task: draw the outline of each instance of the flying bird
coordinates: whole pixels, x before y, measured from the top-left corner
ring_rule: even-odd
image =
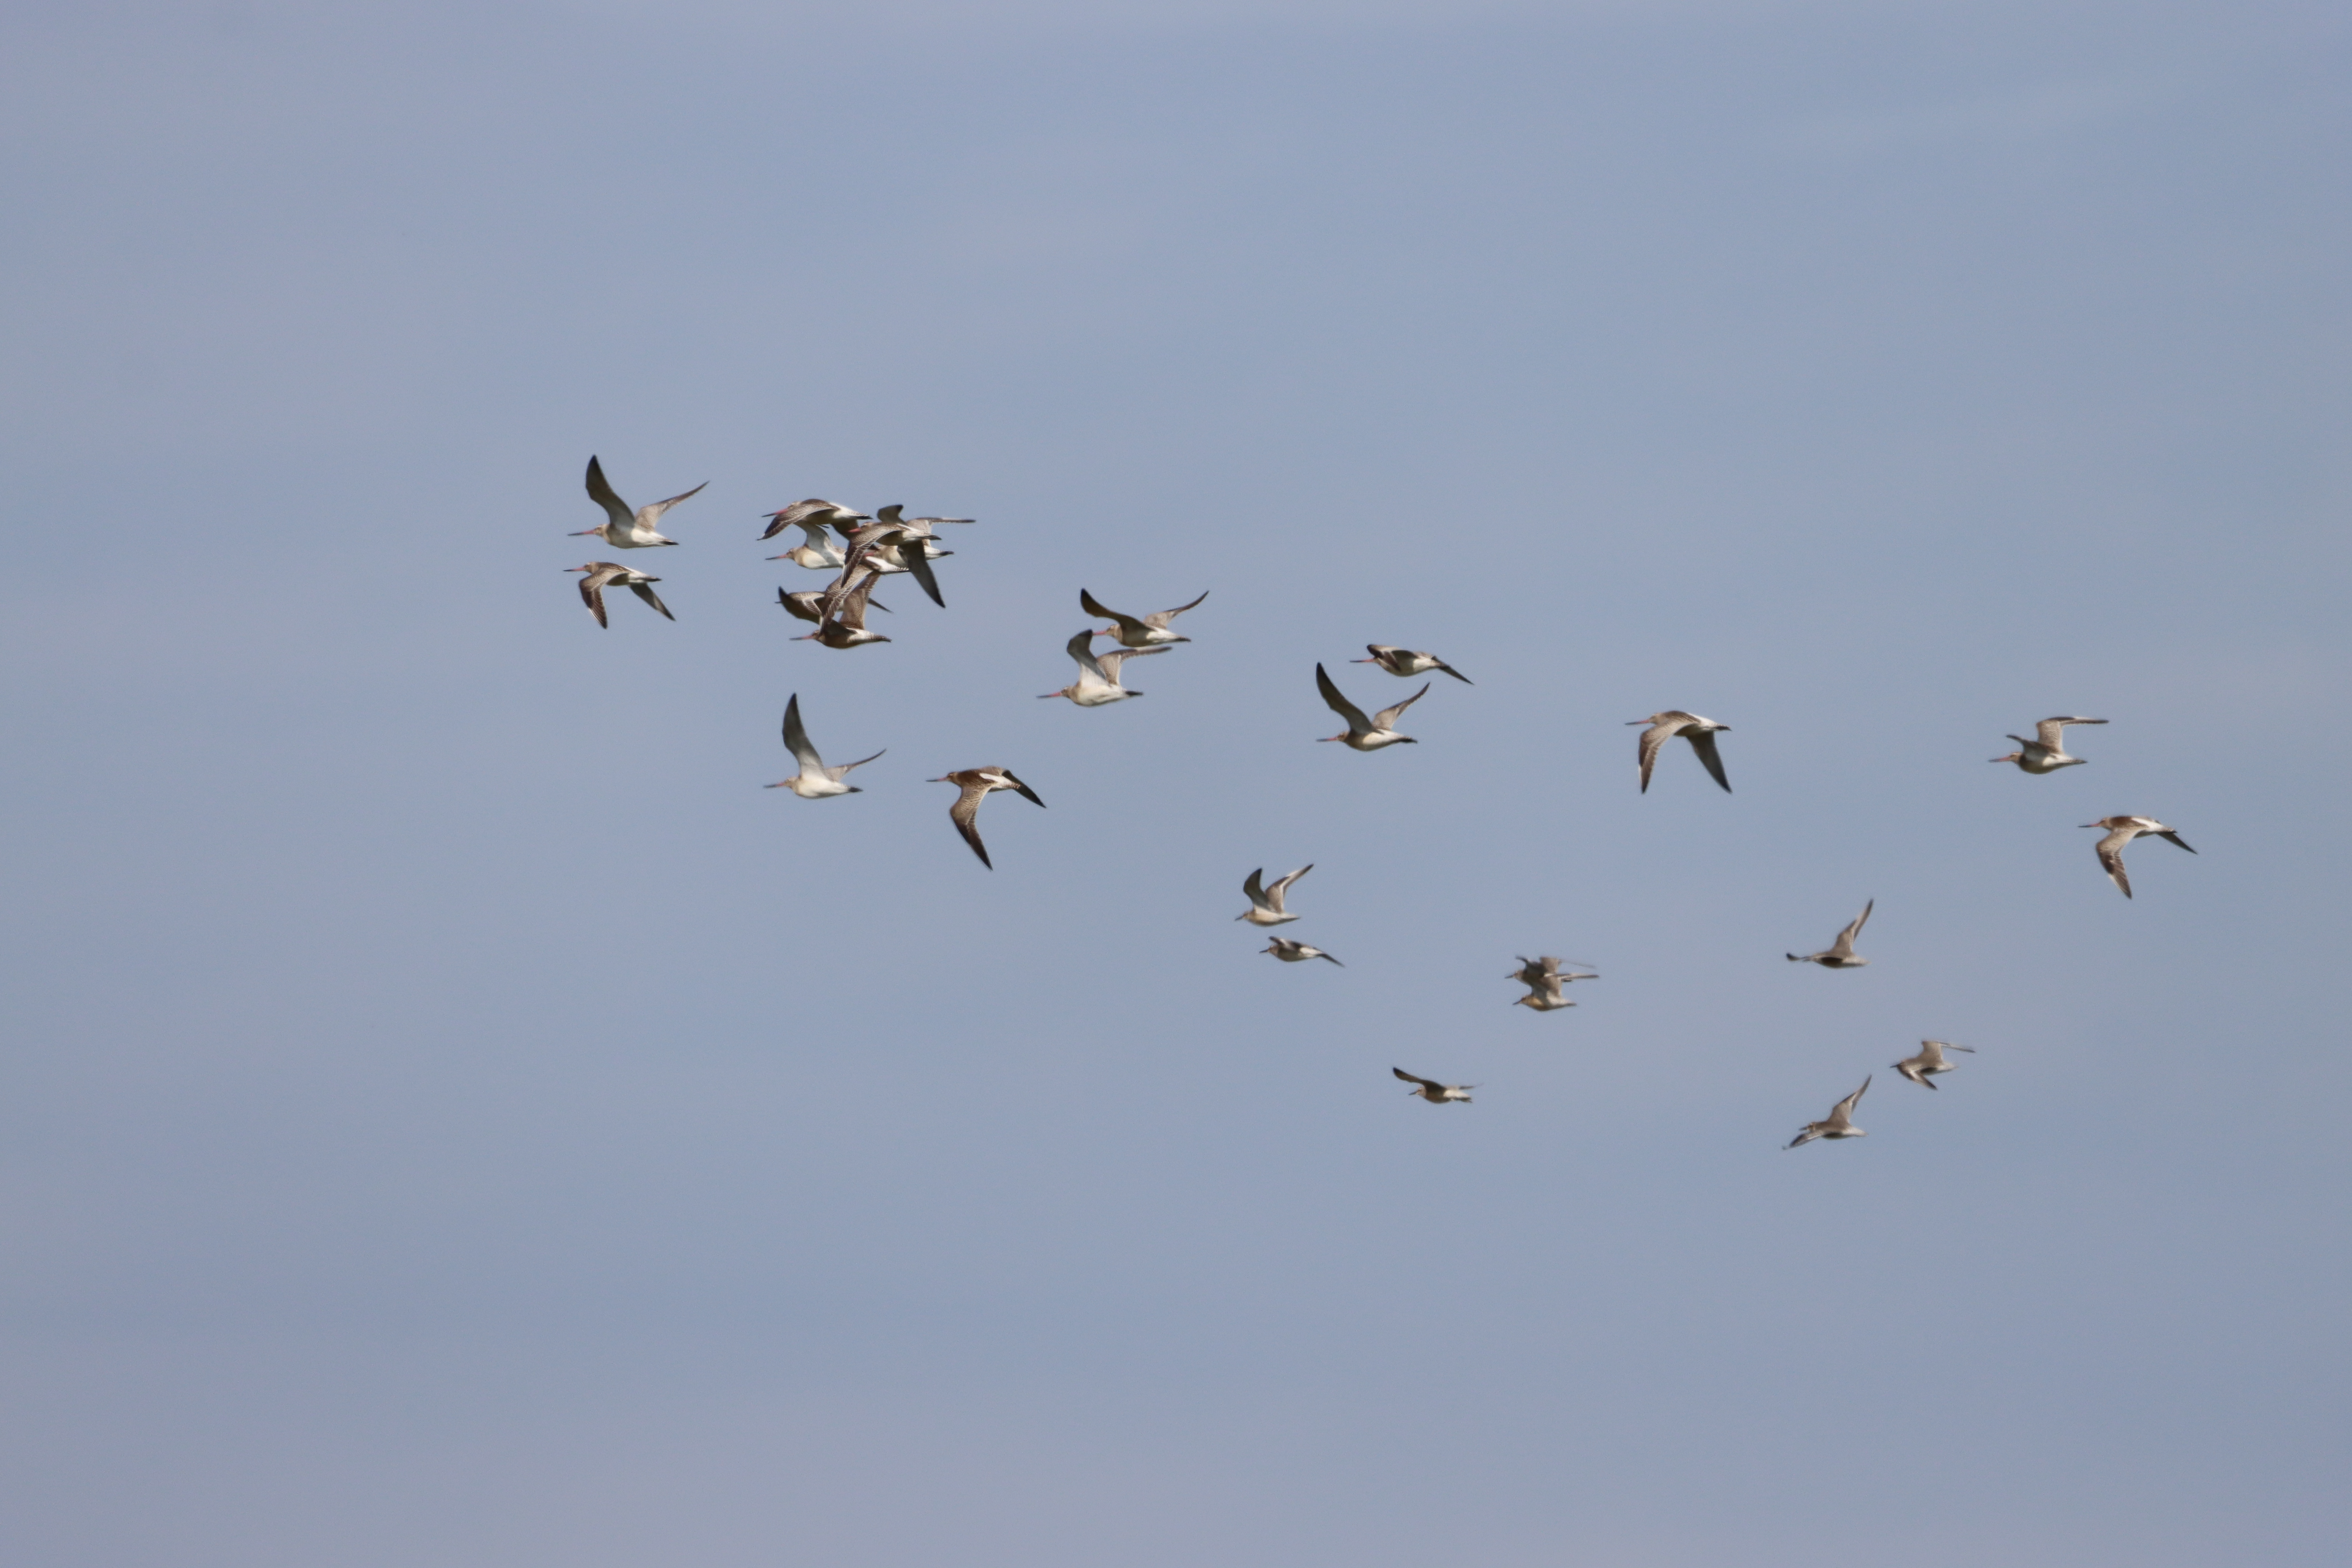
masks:
[[[993,867],[976,827],[976,816],[982,802],[989,793],[999,790],[1013,790],[1042,808],[1045,803],[1027,785],[1002,766],[989,766],[959,771],[925,782],[946,782],[957,784],[961,792],[949,813],[959,832],[985,867]]]
[[[793,504],[773,513],[765,514],[770,524],[761,537],[761,541],[774,537],[789,527],[800,526],[807,533],[810,546],[818,546],[823,541],[823,530],[828,525],[837,527],[845,534],[854,524],[869,520],[867,515],[820,499],[812,498]]]
[[[1185,605],[1138,617],[1107,608],[1095,600],[1088,591],[1082,588],[1080,595],[1081,607],[1087,614],[1114,620],[1118,625],[1091,635],[1114,637],[1124,647],[1141,649],[1192,640],[1169,630],[1174,617],[1196,606],[1209,595],[1207,592]]]
[[[1867,903],[1860,915],[1839,933],[1830,949],[1806,955],[1789,953],[1785,955],[1790,962],[1810,962],[1830,969],[1846,969],[1865,966],[1870,961],[1854,953],[1853,942],[1869,919],[1874,905],[1874,899]]]
[[[1409,1073],[1401,1068],[1391,1068],[1396,1078],[1414,1086],[1408,1092],[1434,1104],[1452,1102],[1470,1103],[1473,1099],[1469,1091],[1476,1085],[1447,1085]]]
[[[1709,773],[1727,793],[1731,792],[1715,738],[1717,731],[1727,731],[1729,727],[1685,711],[1665,710],[1629,724],[1648,726],[1639,740],[1638,754],[1641,793],[1646,793],[1656,759],[1667,742],[1678,734],[1688,742]]]
[[[2132,893],[2123,860],[2123,848],[2138,836],[2150,835],[2159,837],[2188,851],[2197,853],[2172,828],[2151,817],[2133,816],[2110,816],[2080,826],[2106,828],[2110,831],[2095,846],[2099,860],[2116,885],[2129,899]]]
[[[1253,907],[1235,918],[1261,927],[1268,927],[1297,921],[1299,917],[1285,910],[1285,896],[1288,888],[1314,868],[1310,863],[1282,877],[1269,889],[1262,885],[1263,868],[1250,873],[1243,887]]]
[[[612,547],[624,549],[671,545],[678,542],[656,532],[656,524],[668,509],[698,493],[709,481],[683,493],[637,510],[634,513],[611,488],[595,456],[591,457],[586,472],[586,492],[607,513],[607,521],[590,530],[576,531],[569,536],[600,536]]]
[[[1375,664],[1394,676],[1408,678],[1433,670],[1441,671],[1466,684],[1475,684],[1433,654],[1385,645],[1366,645],[1370,658],[1349,661],[1360,664]]]
[[[650,585],[661,579],[611,562],[593,562],[566,571],[583,574],[578,584],[582,598],[601,626],[610,629],[602,590],[612,585],[625,586],[667,618],[676,620]]]
[[[1368,720],[1361,710],[1343,697],[1319,662],[1316,669],[1318,687],[1327,705],[1344,719],[1349,727],[1345,733],[1318,739],[1341,742],[1354,750],[1370,752],[1397,743],[1417,743],[1414,738],[1396,732],[1393,726],[1399,716],[1429,690],[1429,684],[1401,702],[1382,710]]]
[[[1067,698],[1082,709],[1105,705],[1145,693],[1123,688],[1119,672],[1124,662],[1130,658],[1166,653],[1166,647],[1111,652],[1097,657],[1090,651],[1095,632],[1089,627],[1071,637],[1065,650],[1079,665],[1079,679],[1070,686],[1041,695],[1041,699]]]
[[[1921,1041],[1921,1049],[1917,1054],[1892,1065],[1902,1077],[1933,1090],[1939,1087],[1932,1081],[1932,1076],[1954,1070],[1955,1064],[1948,1063],[1943,1053],[1947,1050],[1957,1050],[1972,1054],[1975,1048],[1936,1040],[1929,1039]]]
[[[2033,741],[2013,734],[2005,737],[2018,742],[2021,750],[1990,759],[1993,763],[2011,763],[2029,774],[2044,774],[2065,767],[2081,764],[2085,761],[2064,752],[2063,731],[2068,726],[2104,724],[2109,721],[2103,719],[2077,717],[2052,717],[2038,721]]]
[[[1784,1147],[1792,1149],[1818,1139],[1841,1139],[1866,1136],[1864,1131],[1853,1126],[1851,1120],[1851,1113],[1870,1085],[1871,1078],[1866,1076],[1864,1085],[1836,1104],[1826,1120],[1808,1123],[1795,1139]]]
[[[1262,952],[1272,954],[1284,963],[1298,963],[1319,958],[1344,967],[1339,961],[1327,952],[1305,943],[1277,936],[1270,936],[1270,946]]]
[[[803,530],[805,542],[778,555],[765,558],[770,561],[789,560],[807,569],[838,569],[845,564],[845,554],[823,521],[809,518],[801,520],[795,525]]]
[[[778,603],[795,617],[822,626],[824,619],[822,605],[826,594],[824,590],[810,590],[790,593],[779,586]],[[888,613],[889,607],[869,597],[865,602],[866,607]]]
[[[795,693],[789,698],[782,722],[782,742],[798,762],[801,771],[794,777],[764,786],[768,788],[787,788],[803,799],[816,799],[862,792],[860,786],[846,785],[842,780],[851,771],[878,758],[883,752],[848,764],[827,768],[804,730]]]
[[[1598,978],[1598,973],[1562,969],[1563,960],[1548,954],[1533,961],[1521,955],[1520,968],[1507,976],[1528,987],[1528,994],[1513,1000],[1512,1005],[1524,1005],[1539,1012],[1573,1007],[1576,1004],[1563,994],[1565,986],[1575,980]]]
[[[865,616],[877,574],[862,567],[854,569],[856,581],[845,595],[837,596],[829,589],[814,603],[815,616],[810,617],[794,602],[798,595],[779,594],[787,610],[817,621],[818,630],[793,640],[817,640],[827,648],[845,649],[893,639],[865,627]]]

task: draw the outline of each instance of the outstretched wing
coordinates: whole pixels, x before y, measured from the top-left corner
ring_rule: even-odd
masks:
[[[1400,702],[1380,710],[1374,717],[1374,727],[1379,730],[1391,730],[1398,717],[1427,692],[1430,684],[1426,683],[1420,690]]]
[[[1639,736],[1639,751],[1640,793],[1646,793],[1657,757],[1665,743],[1675,731],[1673,726],[1663,723],[1654,723]]]
[[[667,618],[676,620],[650,585],[646,583],[630,583],[629,586],[639,597]]]
[[[2069,716],[2049,717],[2038,721],[2036,727],[2038,742],[2041,745],[2053,751],[2063,751],[2063,728],[2073,725],[2105,724],[2107,720]]]
[[[586,489],[590,498],[604,510],[613,524],[625,528],[634,521],[632,512],[610,485],[596,457],[592,454],[586,471]]]
[[[1196,606],[1209,595],[1205,590],[1202,595],[1187,604],[1149,615],[1143,618],[1144,626],[1164,631],[1174,617]]]
[[[1397,1079],[1417,1086],[1422,1089],[1442,1091],[1445,1086],[1426,1079],[1410,1073],[1400,1068],[1392,1068],[1392,1073]]]
[[[1729,794],[1730,788],[1723,763],[1718,753],[1714,731],[1693,728],[1683,731],[1708,773],[1722,789]]]
[[[2196,853],[2175,831],[2168,829],[2160,829],[2156,835],[2191,853]]]
[[[1263,868],[1249,874],[1244,882],[1244,892],[1251,900],[1254,908],[1265,905],[1268,901],[1262,882]]]
[[[992,869],[992,864],[976,827],[976,816],[982,801],[988,791],[984,784],[976,781],[963,785],[957,800],[951,805],[950,815],[959,832],[983,865]]]
[[[2114,882],[2127,898],[2133,897],[2121,851],[2135,835],[2135,830],[2127,827],[2115,830],[2100,840],[2095,847],[2099,860]]]
[[[1850,1125],[1851,1114],[1870,1086],[1871,1077],[1866,1076],[1864,1083],[1853,1092],[1838,1102],[1832,1111],[1831,1121],[1837,1125]]]
[[[1082,588],[1080,596],[1082,608],[1087,614],[1106,617],[1118,623],[1123,638],[1140,637],[1148,629],[1143,622],[1137,617],[1108,609],[1093,598],[1089,592]]]
[[[1143,649],[1120,649],[1096,657],[1094,661],[1108,682],[1115,686],[1121,682],[1120,667],[1129,659],[1164,654],[1172,650],[1165,645]],[[1081,638],[1091,639],[1091,630],[1079,634]]]
[[[1342,695],[1331,680],[1322,665],[1318,663],[1316,669],[1318,689],[1326,703],[1347,721],[1351,733],[1363,733],[1373,728],[1362,711]]]
[[[583,575],[578,584],[583,598],[600,626],[610,629],[602,594],[603,580],[600,574],[591,573]]]
[[[1000,768],[995,771],[1015,791],[1027,800],[1043,808],[1045,805],[1033,789],[1008,770]]]
[[[1115,665],[1107,668],[1105,663],[1097,659],[1092,653],[1091,647],[1095,633],[1091,626],[1074,635],[1066,646],[1066,652],[1080,666],[1082,676],[1106,685],[1116,685]]]
[[[1277,910],[1283,910],[1283,901],[1287,890],[1292,885],[1313,868],[1314,864],[1310,863],[1282,877],[1273,887],[1267,896]]]
[[[640,510],[635,520],[643,526],[651,528],[667,510],[707,488],[708,480],[686,492],[651,504]]]
[[[782,721],[782,740],[788,750],[798,761],[803,773],[811,774],[823,773],[824,767],[821,756],[805,731],[794,693],[789,698]]]
[[[1874,905],[1874,899],[1868,902],[1860,915],[1839,933],[1831,951],[1834,954],[1842,956],[1853,956],[1854,942],[1870,917]]]

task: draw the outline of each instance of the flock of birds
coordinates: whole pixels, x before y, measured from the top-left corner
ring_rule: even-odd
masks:
[[[868,610],[888,610],[870,596],[880,578],[904,574],[941,608],[945,604],[931,563],[954,552],[940,547],[937,526],[971,524],[973,518],[906,517],[899,504],[864,512],[812,498],[767,514],[763,542],[797,528],[804,542],[770,559],[836,574],[824,589],[777,593],[780,607],[817,628],[799,638],[840,650],[891,640],[866,626]],[[1079,630],[1065,647],[1079,671],[1073,684],[1042,695],[1092,709],[1145,694],[1122,683],[1126,664],[1192,640],[1172,630],[1173,621],[1208,597],[1139,616],[1108,608],[1081,588],[1081,610],[1113,625]],[[1646,795],[1659,757],[1675,738],[1685,741],[1708,775],[1727,794],[1731,788],[1716,738],[1730,727],[1689,711],[1670,709],[1638,721],[1638,790]],[[705,486],[633,510],[618,497],[592,455],[585,487],[607,521],[572,535],[598,537],[615,551],[676,545],[657,530],[663,515]],[[1319,662],[1315,672],[1318,693],[1347,726],[1341,733],[1319,738],[1367,752],[1416,742],[1395,725],[1433,684],[1370,715],[1345,696]],[[884,752],[828,767],[807,734],[795,691],[783,710],[782,738],[800,772],[773,784],[806,800],[859,793],[845,777]],[[989,794],[1007,790],[1044,808],[1042,797],[1007,768],[994,764],[958,770],[928,781],[958,785],[950,820],[983,866],[993,866],[976,825],[979,809]],[[2066,728],[2108,722],[2096,717],[2058,716],[2038,721],[2033,738],[2010,734],[2020,749],[1989,760],[2042,776],[2084,763],[2063,749]],[[2133,896],[2122,853],[2138,837],[2155,836],[2195,854],[2174,828],[2154,817],[2116,814],[2082,826],[2107,830],[2095,847],[2101,868],[2126,898]],[[604,590],[625,586],[663,617],[675,620],[652,586],[661,579],[613,561],[593,561],[575,568],[581,597],[599,626],[610,629]],[[1590,966],[1543,954],[1507,975],[1528,989],[1512,1004],[1546,1013],[1577,1005],[1565,993],[1574,981],[1600,978]],[[1285,907],[1286,893],[1314,868],[1310,863],[1266,885],[1261,867],[1243,882],[1251,907],[1234,918],[1265,929],[1299,920]],[[1469,679],[1433,653],[1373,643],[1362,660],[1399,679],[1439,672],[1469,685]],[[1867,1135],[1852,1119],[1874,1074],[1819,1120],[1806,1123],[1786,1147]],[[1873,899],[1823,951],[1785,957],[1835,971],[1864,967],[1854,947],[1875,906]],[[1891,1065],[1902,1077],[1932,1091],[1937,1076],[1955,1070],[1946,1053],[1974,1047],[1926,1038],[1917,1053]],[[1410,1093],[1433,1104],[1469,1103],[1475,1085],[1447,1084],[1392,1068]],[[1270,932],[1265,953],[1288,963],[1341,961],[1323,949]]]

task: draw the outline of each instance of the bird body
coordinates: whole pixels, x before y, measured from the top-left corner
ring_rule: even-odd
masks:
[[[1122,687],[1120,676],[1121,666],[1129,658],[1166,653],[1166,647],[1112,652],[1097,657],[1091,650],[1095,632],[1087,627],[1070,637],[1065,651],[1079,665],[1079,678],[1073,685],[1042,695],[1040,699],[1066,698],[1081,708],[1102,706],[1145,694]]]
[[[1785,1148],[1792,1149],[1820,1138],[1835,1140],[1866,1136],[1864,1131],[1853,1126],[1851,1120],[1853,1110],[1870,1085],[1871,1078],[1866,1076],[1864,1085],[1836,1104],[1826,1120],[1808,1123]]]
[[[1392,1068],[1393,1076],[1413,1086],[1408,1092],[1435,1105],[1453,1102],[1470,1103],[1473,1098],[1469,1091],[1478,1086],[1471,1085],[1447,1085],[1409,1073],[1401,1068]]]
[[[820,499],[810,498],[767,515],[769,525],[761,536],[761,540],[772,538],[791,527],[800,526],[807,533],[809,544],[801,548],[815,547],[824,543],[824,530],[829,525],[839,528],[845,535],[854,524],[869,520],[867,515]]]
[[[2011,733],[2007,738],[2018,742],[2021,750],[1989,760],[1993,763],[2012,763],[2026,773],[2040,775],[2081,763],[2086,760],[2068,755],[2063,750],[2063,729],[2069,726],[2106,724],[2104,719],[2063,716],[2044,719],[2036,724],[2036,738],[2030,740]]]
[[[1305,943],[1276,936],[1271,936],[1269,947],[1261,952],[1271,954],[1285,963],[1299,963],[1319,958],[1344,967],[1339,961],[1327,952]]]
[[[1629,724],[1648,726],[1639,739],[1638,760],[1641,793],[1646,793],[1656,758],[1668,741],[1679,734],[1689,742],[1707,772],[1726,793],[1731,792],[1714,735],[1728,731],[1729,727],[1684,710],[1665,710]]]
[[[789,560],[805,568],[815,570],[840,568],[846,563],[842,549],[822,521],[804,517],[794,524],[803,531],[805,542],[767,560]],[[772,536],[786,523],[776,523],[763,538]],[[804,502],[800,505],[819,504]]]
[[[1398,733],[1393,727],[1398,718],[1430,689],[1428,684],[1401,702],[1382,710],[1370,718],[1341,694],[1319,662],[1316,670],[1318,689],[1327,704],[1349,724],[1346,732],[1318,740],[1340,742],[1354,750],[1367,752],[1400,743],[1416,743],[1414,738]]]
[[[855,574],[856,581],[845,595],[837,593],[838,584],[824,592],[813,605],[795,605],[798,595],[780,594],[780,599],[793,614],[817,621],[818,630],[793,640],[816,640],[827,647],[844,649],[892,640],[887,636],[866,629],[865,619],[876,574],[862,567],[846,569],[845,576]]]
[[[1269,927],[1296,921],[1301,917],[1286,911],[1285,898],[1289,887],[1313,868],[1310,863],[1282,877],[1269,889],[1262,884],[1263,868],[1254,870],[1245,879],[1244,889],[1253,906],[1236,918],[1261,927]]]
[[[1810,962],[1830,969],[1847,969],[1865,966],[1870,961],[1854,953],[1853,942],[1870,917],[1874,905],[1874,899],[1867,902],[1864,911],[1839,933],[1830,949],[1806,955],[1789,953],[1785,955],[1790,962]]]
[[[1944,1055],[1945,1050],[1958,1050],[1972,1054],[1975,1048],[1931,1039],[1922,1040],[1920,1052],[1892,1065],[1902,1077],[1933,1090],[1939,1087],[1932,1081],[1932,1076],[1955,1070]]]
[[[2129,899],[2132,893],[2123,859],[2123,850],[2136,837],[2149,835],[2162,837],[2190,853],[2196,853],[2172,828],[2151,817],[2134,816],[2111,816],[2081,826],[2084,827],[2099,827],[2110,830],[2095,847],[2100,862],[2116,885]]]
[[[827,768],[804,730],[794,693],[789,698],[782,722],[782,742],[800,763],[800,771],[794,777],[764,786],[768,788],[787,788],[803,799],[826,798],[862,791],[859,786],[849,786],[843,781],[847,773],[883,755],[883,752],[848,764]]]
[[[607,513],[607,521],[592,529],[575,531],[571,537],[595,536],[603,538],[611,547],[624,549],[672,545],[677,542],[660,534],[655,526],[666,510],[699,492],[709,482],[681,494],[632,511],[608,483],[596,457],[591,456],[586,473],[586,487],[589,496]]]
[[[661,580],[616,563],[593,562],[566,571],[583,574],[578,585],[583,599],[600,626],[610,629],[602,590],[608,586],[625,586],[667,618],[676,620],[650,585]]]
[[[1169,629],[1174,617],[1196,606],[1208,596],[1207,591],[1187,605],[1138,617],[1107,608],[1095,600],[1088,591],[1082,588],[1080,595],[1081,607],[1087,614],[1112,619],[1117,625],[1091,635],[1114,637],[1125,647],[1139,649],[1191,641]]]
[[[992,869],[992,863],[976,827],[976,815],[985,795],[998,790],[1013,790],[1042,808],[1046,804],[1024,783],[1002,766],[987,766],[959,771],[925,782],[946,782],[957,784],[961,792],[949,813],[959,832],[984,866]]]
[[[1392,675],[1406,678],[1434,670],[1443,672],[1466,684],[1474,683],[1433,654],[1386,645],[1366,645],[1370,658],[1349,661],[1360,664],[1375,664]]]

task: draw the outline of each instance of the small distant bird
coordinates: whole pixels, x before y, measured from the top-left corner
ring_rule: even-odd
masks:
[[[1409,1073],[1401,1068],[1391,1068],[1396,1078],[1414,1086],[1408,1092],[1434,1104],[1452,1102],[1471,1103],[1472,1097],[1469,1091],[1478,1086],[1471,1085],[1447,1085]]]
[[[1808,1123],[1795,1139],[1784,1147],[1792,1149],[1818,1139],[1841,1139],[1866,1136],[1864,1131],[1852,1125],[1851,1113],[1870,1085],[1871,1078],[1866,1076],[1864,1085],[1835,1105],[1826,1120]]]
[[[637,510],[633,513],[610,485],[593,454],[586,471],[587,494],[607,512],[607,521],[589,530],[574,531],[570,537],[600,536],[612,547],[624,549],[671,545],[677,543],[656,531],[656,523],[668,509],[698,493],[709,481],[683,493]]]
[[[868,516],[824,500],[812,498],[793,504],[773,513],[766,514],[770,524],[761,537],[761,541],[774,537],[789,527],[801,526],[807,533],[810,546],[819,545],[823,539],[822,531],[828,525],[837,527],[845,534],[855,523],[868,521]]]
[[[1840,932],[1830,949],[1807,955],[1785,954],[1790,962],[1810,962],[1830,969],[1846,969],[1864,966],[1870,962],[1853,952],[1853,942],[1870,917],[1874,905],[1874,899],[1866,903],[1864,911]]]
[[[625,586],[667,618],[676,619],[649,585],[661,580],[620,564],[608,562],[593,562],[566,571],[584,574],[578,584],[582,597],[600,626],[610,629],[602,590],[612,585]]]
[[[1269,927],[1296,921],[1300,917],[1285,911],[1285,896],[1289,887],[1313,868],[1310,863],[1282,877],[1268,889],[1262,885],[1263,868],[1254,870],[1244,881],[1244,889],[1253,907],[1235,918],[1261,927]]]
[[[849,535],[841,578],[828,590],[828,612],[844,598],[861,574],[871,575],[881,569],[872,558],[884,547],[906,543],[918,538],[908,522],[878,517],[875,521],[861,526]],[[929,563],[929,552],[920,546],[897,551],[898,566],[911,574],[935,604],[944,608],[944,600]],[[895,509],[885,507],[881,511],[890,513]]]
[[[845,649],[893,639],[865,628],[865,617],[876,575],[863,567],[856,569],[856,581],[845,595],[837,596],[828,588],[815,605],[818,630],[793,640],[818,640],[824,647]],[[795,595],[782,595],[787,608],[799,614],[793,602]]]
[[[845,563],[843,551],[821,521],[810,518],[800,520],[796,525],[804,532],[804,542],[768,560],[789,560],[807,569],[838,569]]]
[[[1316,669],[1318,687],[1327,705],[1344,719],[1349,728],[1344,733],[1318,740],[1341,742],[1359,752],[1371,752],[1397,743],[1417,743],[1414,738],[1396,732],[1393,726],[1399,716],[1427,693],[1428,683],[1405,700],[1381,710],[1369,721],[1361,710],[1343,697],[1319,662]]]
[[[1097,657],[1090,650],[1095,633],[1090,627],[1075,635],[1065,647],[1068,655],[1079,665],[1079,679],[1070,686],[1041,695],[1041,699],[1066,698],[1081,708],[1105,705],[1146,693],[1123,688],[1120,678],[1120,668],[1127,659],[1168,652],[1165,647],[1112,652]]]
[[[1124,647],[1138,649],[1190,641],[1189,637],[1174,634],[1169,627],[1174,617],[1196,606],[1209,595],[1207,592],[1185,605],[1138,617],[1107,608],[1095,600],[1088,591],[1081,588],[1080,604],[1085,613],[1114,620],[1118,625],[1092,635],[1114,637]]]
[[[2036,739],[2031,740],[2013,734],[2005,737],[2018,742],[2021,750],[1990,759],[1993,763],[2011,763],[2030,774],[2045,774],[2068,766],[2082,764],[2085,761],[2064,752],[2063,731],[2067,726],[2105,724],[2105,719],[2076,717],[2054,717],[2038,721]]]
[[[825,595],[825,590],[809,590],[798,592],[788,592],[780,587],[778,591],[778,603],[795,617],[822,626],[824,622],[822,606]],[[887,612],[889,607],[869,597],[865,602],[867,608]]]
[[[1442,671],[1466,684],[1475,684],[1433,654],[1385,645],[1366,645],[1370,658],[1349,662],[1375,664],[1394,676],[1408,678],[1433,670]]]
[[[1892,1065],[1905,1079],[1932,1089],[1939,1088],[1932,1079],[1932,1076],[1954,1070],[1954,1066],[1946,1059],[1943,1053],[1947,1050],[1956,1050],[1973,1054],[1975,1048],[1936,1040],[1929,1039],[1921,1041],[1921,1049],[1917,1054]]]
[[[1533,961],[1520,955],[1520,968],[1507,976],[1528,987],[1528,994],[1512,1002],[1539,1012],[1563,1009],[1577,1005],[1564,994],[1565,986],[1575,980],[1598,978],[1598,973],[1562,969],[1563,960],[1549,954]]]
[[[2159,836],[2187,851],[2197,853],[2172,828],[2151,817],[2133,816],[2111,816],[2080,826],[2110,829],[2095,847],[2098,858],[2115,884],[2129,899],[2132,895],[2122,856],[2123,848],[2139,835]]]
[[[885,754],[879,752],[852,763],[827,768],[804,730],[794,693],[789,698],[782,722],[782,742],[800,763],[800,772],[794,777],[764,786],[768,788],[787,788],[803,799],[826,798],[862,791],[860,786],[850,786],[842,782],[847,773]]]
[[[1727,731],[1729,727],[1683,710],[1664,710],[1643,721],[1627,721],[1632,725],[1648,725],[1639,741],[1639,762],[1641,794],[1646,792],[1657,756],[1667,742],[1678,734],[1689,742],[1710,775],[1728,794],[1730,789],[1715,738],[1717,731]]]
[[[1344,967],[1339,961],[1327,952],[1305,943],[1276,936],[1271,936],[1269,948],[1260,951],[1272,954],[1284,963],[1298,963],[1319,958]]]
[[[1046,804],[1027,785],[1002,766],[989,766],[959,771],[925,782],[946,782],[957,784],[961,792],[949,813],[958,830],[983,865],[992,869],[992,864],[976,828],[976,817],[982,799],[992,791],[1011,789],[1042,808]]]

